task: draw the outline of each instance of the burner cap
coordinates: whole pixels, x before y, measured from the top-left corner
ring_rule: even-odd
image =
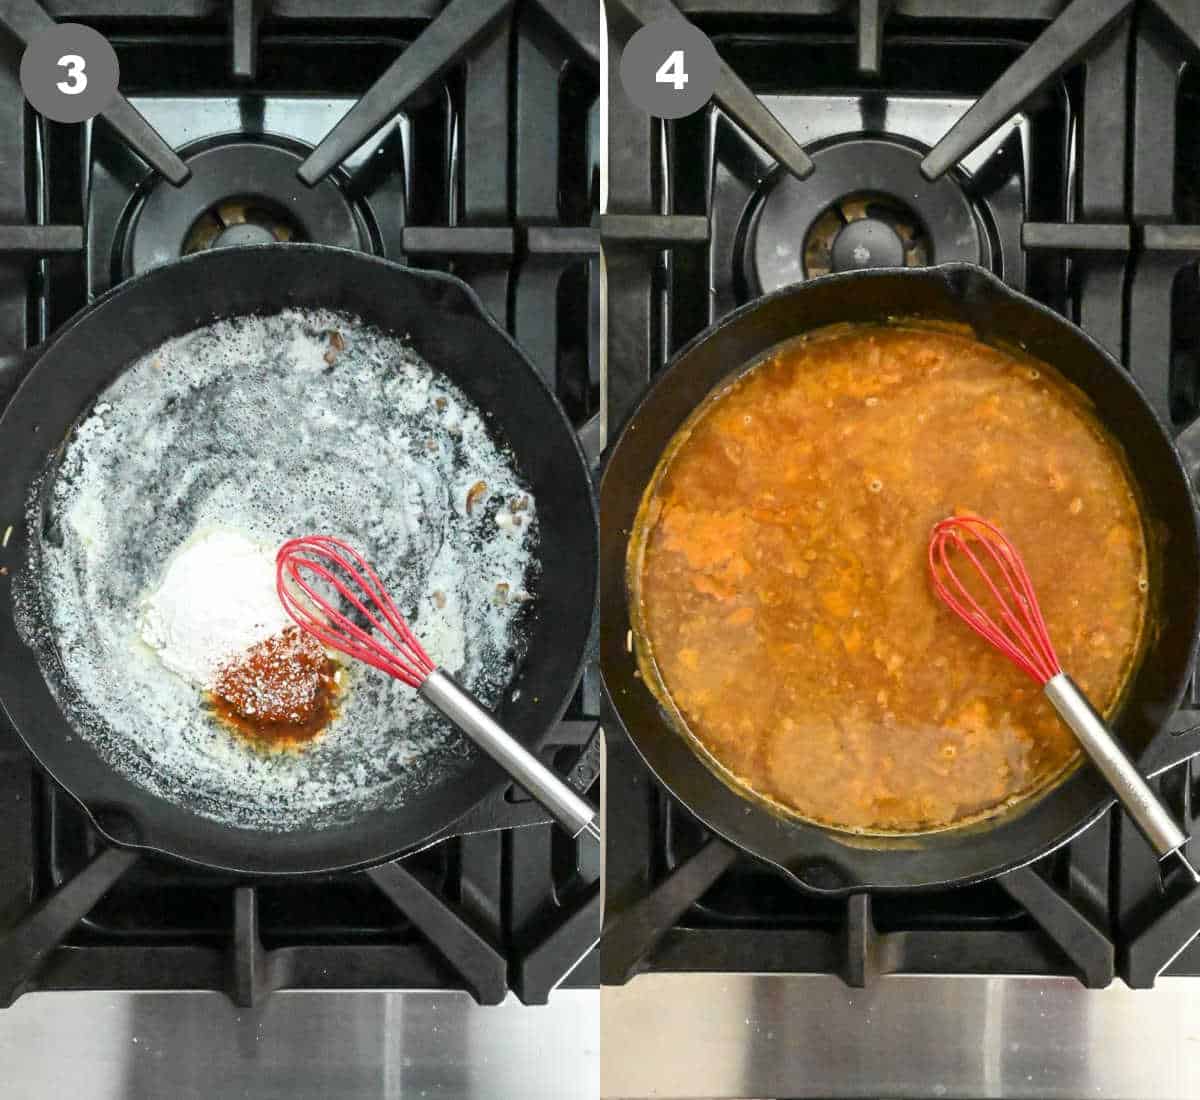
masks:
[[[903,266],[921,266],[952,261],[985,262],[985,246],[971,205],[959,184],[947,175],[930,183],[918,171],[922,152],[894,141],[872,138],[848,138],[812,152],[816,171],[804,182],[782,169],[769,176],[751,215],[743,255],[744,275],[751,292],[758,294],[834,271]]]
[[[240,140],[208,145],[184,157],[193,174],[180,188],[158,180],[134,217],[124,250],[125,272],[135,274],[198,250],[281,241],[309,241],[362,250],[370,245],[349,201],[330,177],[310,189],[295,176],[308,150],[257,141]]]
[[[868,217],[845,225],[837,232],[831,251],[833,271],[840,272],[872,268],[905,266],[906,256],[905,243],[894,229],[882,220]]]
[[[281,235],[270,226],[247,220],[225,225],[208,244],[208,248],[218,248],[264,244],[295,239],[293,235],[285,230]],[[201,250],[205,245],[197,245],[189,248],[185,246],[185,253]],[[194,230],[189,236],[189,244],[195,239],[196,234]],[[201,224],[207,219],[201,218]]]

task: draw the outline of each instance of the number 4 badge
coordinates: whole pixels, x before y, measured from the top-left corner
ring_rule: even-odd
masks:
[[[685,55],[683,49],[678,49],[671,52],[656,72],[655,77],[657,83],[670,84],[676,91],[682,91],[687,85],[689,78],[685,69]]]
[[[680,17],[672,17],[647,24],[632,35],[622,51],[620,63],[621,85],[635,107],[657,117],[669,119],[679,118],[701,109],[713,95],[720,69],[720,61],[712,42],[690,22]]]

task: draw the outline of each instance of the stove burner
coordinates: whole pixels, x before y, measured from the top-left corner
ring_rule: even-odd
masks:
[[[849,195],[827,209],[813,222],[804,238],[803,267],[806,276],[813,277],[828,273],[879,267],[924,266],[929,262],[929,241],[927,231],[913,212],[892,197],[876,194]]]
[[[872,218],[865,218],[848,224],[838,232],[833,243],[832,254],[833,269],[839,272],[864,268],[905,266],[906,248],[905,243],[894,229],[885,222]],[[809,262],[809,251],[805,249],[805,266],[809,274],[814,274],[814,265]]]
[[[247,223],[227,227],[212,241],[211,248],[219,248],[276,243],[277,239],[270,229],[258,225]]]
[[[771,174],[752,208],[743,254],[745,285],[756,295],[834,271],[921,265],[953,261],[986,262],[985,245],[973,208],[959,184],[947,176],[930,183],[918,171],[922,152],[890,140],[849,138],[812,152],[817,171],[803,182],[787,171]]]
[[[224,201],[202,214],[189,231],[183,247],[183,255],[211,248],[261,244],[304,240],[304,235],[287,212],[263,200],[251,197],[240,197]]]
[[[309,151],[298,143],[271,144],[261,141],[237,140],[206,144],[183,157],[193,173],[187,183],[178,188],[159,180],[134,215],[123,253],[126,274],[135,274],[179,257],[208,248],[303,240],[361,250],[371,248],[369,233],[338,186],[330,177],[310,189],[294,173]]]

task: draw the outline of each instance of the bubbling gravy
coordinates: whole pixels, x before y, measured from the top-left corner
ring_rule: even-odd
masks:
[[[837,326],[782,345],[699,407],[668,447],[644,496],[626,563],[641,671],[697,749],[726,781],[790,814],[836,828],[871,833],[915,832],[954,826],[995,814],[1063,778],[1079,759],[1078,746],[1035,684],[970,632],[937,601],[930,589],[925,555],[932,524],[951,513],[975,513],[1002,527],[1026,561],[1062,663],[1103,713],[1114,709],[1139,654],[1147,607],[1147,553],[1140,514],[1121,450],[1101,429],[1082,395],[1048,366],[951,330],[907,325]]]

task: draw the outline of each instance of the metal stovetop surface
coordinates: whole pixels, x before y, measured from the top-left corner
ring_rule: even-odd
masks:
[[[264,1100],[380,1100],[429,1098],[433,1100],[596,1100],[599,1087],[599,994],[593,990],[558,990],[544,1007],[525,1007],[512,995],[500,1006],[482,1007],[458,992],[277,992],[256,1008],[240,1008],[219,993],[32,993],[0,1015],[0,1096],[6,1100],[39,1100],[69,1096],[96,1100],[188,1100],[217,1097]]]
[[[601,1043],[605,1053],[600,1094],[605,1098],[764,1098],[771,1097],[870,1098],[1095,1098],[1099,1100],[1164,1100],[1200,1096],[1200,979],[1161,979],[1153,991],[1132,991],[1119,981],[1102,990],[1086,990],[1075,979],[887,976],[863,990],[851,989],[834,976],[803,976],[650,974],[601,991]]]

